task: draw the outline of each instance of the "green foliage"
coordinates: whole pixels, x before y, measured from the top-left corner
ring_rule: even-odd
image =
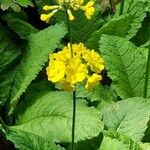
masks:
[[[22,20],[18,19],[8,19],[8,23],[7,21],[9,27],[13,30],[15,31],[13,32],[15,32],[23,39],[25,39],[32,34],[36,33],[39,31],[37,29],[30,24]]]
[[[0,149],[14,149],[12,143],[13,143],[16,149],[25,150],[70,150],[72,145],[73,121],[74,103],[76,100],[75,129],[75,150],[150,150],[150,51],[150,0],[94,0],[95,13],[90,20],[86,19],[82,6],[80,10],[74,10],[66,5],[62,5],[64,10],[57,10],[43,11],[43,5],[56,5],[56,0],[0,0]],[[82,83],[76,84],[76,89],[75,93],[59,91],[59,86],[47,80],[46,69],[48,63],[49,55],[59,51],[72,40],[72,43],[82,43],[88,48],[96,50],[103,57],[105,64],[105,69],[100,73],[102,80],[94,87],[92,91],[87,91],[84,87],[86,80]],[[42,12],[47,14],[52,11],[57,13],[52,16],[47,24],[39,19]],[[65,12],[69,9],[76,18],[72,21],[66,21],[67,16]],[[120,7],[125,2],[122,15],[119,15]],[[90,0],[84,0],[84,7]],[[89,75],[94,73],[89,68]],[[90,13],[93,9],[89,9],[86,13]],[[93,82],[91,77],[89,84]],[[69,22],[71,33],[68,27]]]
[[[107,150],[111,147],[112,150],[122,150],[120,149],[125,150],[142,150],[138,144],[128,137],[124,135],[117,132],[111,131],[105,131],[104,134],[104,138],[101,145],[99,150]]]
[[[112,78],[113,82],[112,81],[113,87],[122,98],[127,98],[137,96],[143,96],[144,86],[144,77],[145,73],[146,61],[145,57],[143,55],[135,45],[128,41],[126,39],[108,35],[103,35],[100,41],[100,49],[102,53],[102,55],[106,62],[106,68],[108,69],[108,73],[111,78]]]
[[[42,92],[38,94],[36,92],[33,96],[29,97],[25,104],[24,103],[20,106],[21,110],[16,126],[15,126],[10,127],[13,129],[17,129],[35,134],[41,136],[45,138],[49,138],[57,142],[70,142],[71,140],[71,136],[72,114],[72,94],[68,92],[52,92],[46,91],[48,92]],[[88,139],[89,139],[96,136],[101,132],[103,128],[103,124],[101,120],[101,116],[99,111],[92,107],[88,107],[86,103],[86,102],[78,100],[77,99],[77,104],[76,125],[76,135],[75,140],[76,142],[81,140]]]
[[[138,97],[133,97],[135,98],[131,98],[124,100],[123,100],[114,104],[112,104],[103,108],[102,111],[103,120],[105,124],[107,130],[114,131],[121,133],[125,135],[138,142],[140,142],[144,135],[145,129],[146,131],[148,120],[149,122],[150,108],[150,104],[149,99],[146,99]],[[136,127],[137,125],[138,122],[138,127]]]
[[[56,146],[56,144],[48,139],[32,134],[32,133],[19,130],[15,130],[9,129],[11,130],[7,131],[6,136],[8,140],[12,141],[15,145],[15,147],[20,149],[21,150],[34,150],[32,149],[37,150],[63,150],[63,148],[61,148],[58,146]]]
[[[15,42],[15,38],[17,40],[12,34],[7,31],[7,28],[5,28],[0,24],[1,25],[0,32],[0,72],[1,76],[0,79],[0,105],[3,105],[6,101],[9,96],[9,94],[11,87],[11,83],[13,79],[15,66],[14,62],[18,57],[20,55],[20,51],[19,49],[20,45]]]
[[[29,0],[2,0],[0,1],[1,7],[1,9],[4,10],[8,9],[10,6],[13,10],[18,11],[20,11],[22,9],[18,6],[20,5],[24,7],[27,7],[29,4],[29,6],[33,6],[32,2]]]
[[[128,13],[118,17],[115,17],[112,19],[101,28],[97,31],[92,34],[89,39],[87,43],[88,47],[89,47],[93,48],[98,49],[98,43],[102,34],[117,35],[115,36],[123,37],[129,39],[130,39],[134,36],[141,25],[142,22],[146,15],[145,7],[145,3],[141,2],[137,3],[136,3],[133,10]]]
[[[14,85],[12,88],[11,97],[11,101],[10,102],[11,106],[10,115],[17,103],[19,98],[23,92],[25,92],[26,89],[30,83],[37,75],[44,65],[47,60],[50,53],[51,52],[57,47],[57,45],[62,37],[66,34],[66,30],[63,24],[59,25],[57,25],[48,28],[35,34],[29,36],[27,45],[25,47],[25,52],[19,66],[18,66],[14,81]]]

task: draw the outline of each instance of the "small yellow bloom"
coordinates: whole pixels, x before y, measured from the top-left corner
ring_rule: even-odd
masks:
[[[65,64],[61,61],[52,61],[54,62],[50,63],[50,67],[49,65],[46,70],[47,70],[48,80],[56,83],[57,82],[58,82],[64,78],[65,72]]]
[[[92,0],[85,5],[86,6],[81,6],[81,9],[85,11],[85,16],[88,18],[86,19],[91,19],[91,17],[94,13],[95,12],[95,8],[93,7],[94,5],[94,1]]]
[[[51,6],[45,5],[43,8],[43,10],[47,11],[57,9],[61,7],[58,5]]]
[[[69,10],[67,10],[68,16],[69,16],[69,20],[72,20],[70,21],[74,20],[74,16],[73,16],[71,11]]]
[[[54,15],[54,12],[52,12],[48,14],[41,14],[40,20],[41,18],[41,20],[46,22],[47,23],[48,23],[50,18]]]
[[[97,85],[100,80],[102,79],[101,75],[96,74],[94,73],[93,75],[88,77],[87,84],[86,83],[85,88],[89,91],[91,91],[95,85]]]

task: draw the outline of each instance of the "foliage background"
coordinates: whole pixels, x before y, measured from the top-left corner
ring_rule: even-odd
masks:
[[[94,49],[101,54],[106,63],[106,69],[103,73],[103,80],[101,84],[94,88],[92,92],[85,91],[82,85],[78,85],[77,90],[77,103],[76,136],[76,150],[109,150],[111,146],[111,150],[145,150],[150,149],[150,125],[149,121],[150,113],[150,76],[148,79],[147,95],[143,96],[146,78],[145,76],[148,54],[148,50],[150,46],[150,4],[149,0],[126,0],[125,3],[123,14],[119,16],[119,11],[120,3],[117,3],[114,15],[109,11],[110,5],[107,0],[104,4],[96,2],[96,12],[94,16],[91,20],[87,20],[81,12],[76,13],[76,20],[70,24],[74,43],[84,42],[88,48]],[[57,51],[65,45],[68,41],[68,37],[65,17],[63,13],[58,13],[48,25],[39,20],[43,5],[48,4],[52,4],[55,2],[47,0],[45,1],[39,0],[35,1],[25,0],[20,0],[16,1],[10,0],[0,0],[1,9],[0,10],[0,115],[3,120],[0,125],[0,149],[27,149],[45,150],[70,149],[71,135],[72,106],[71,93],[59,91],[53,84],[48,82],[45,72],[45,67],[47,66],[49,53]]]

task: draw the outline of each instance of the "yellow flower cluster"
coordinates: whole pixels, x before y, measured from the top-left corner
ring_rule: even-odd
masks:
[[[58,52],[59,53],[54,53],[50,55],[50,60],[49,65],[46,70],[47,70],[48,80],[53,82],[56,83],[60,83],[62,89],[65,90],[70,91],[74,91],[75,89],[75,84],[79,82],[86,81],[86,83],[85,88],[90,91],[102,78],[100,74],[101,72],[104,68],[104,62],[100,55],[96,52],[94,50],[90,50],[86,48],[83,44],[84,43],[80,43],[78,44],[74,44],[72,45],[73,53],[73,59],[72,57],[70,52],[71,52],[70,48],[71,48],[69,43],[63,50]]]
[[[41,14],[41,20],[46,22],[47,23],[48,23],[50,18],[59,10],[66,10],[67,8],[67,13],[69,17],[69,20],[74,20],[74,15],[72,14],[72,10],[78,10],[80,9],[84,11],[85,13],[85,17],[86,15],[87,19],[91,19],[91,17],[94,13],[95,11],[94,6],[94,2],[95,1],[91,0],[85,5],[84,4],[84,0],[57,0],[57,3],[59,4],[51,6],[47,5],[46,4],[43,8],[43,10],[48,11],[50,11],[50,13],[46,14]]]

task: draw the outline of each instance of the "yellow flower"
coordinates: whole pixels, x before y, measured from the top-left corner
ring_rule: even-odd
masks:
[[[50,67],[49,65],[46,70],[47,70],[48,80],[53,82],[57,82],[63,79],[65,74],[65,64],[61,61],[52,61],[54,62],[50,63]]]
[[[50,18],[58,11],[55,10],[50,13],[48,14],[41,14],[40,18],[41,20],[46,22],[47,23],[48,23]]]
[[[74,16],[73,16],[71,11],[69,10],[67,10],[68,16],[69,16],[69,20],[72,20],[70,21],[74,20]]]
[[[86,83],[85,88],[89,91],[91,91],[95,85],[97,85],[100,80],[102,79],[101,75],[96,74],[94,73],[93,75],[88,77],[87,84]]]
[[[83,57],[85,60],[85,62],[86,60],[88,64],[91,68],[91,70],[97,73],[101,73],[101,72],[104,68],[104,62],[100,55],[96,52],[93,50],[89,51],[87,51],[83,56]]]
[[[76,83],[84,81],[88,80],[87,81],[87,83],[85,87],[87,90],[91,90],[102,78],[101,75],[99,75],[104,68],[104,62],[100,55],[96,52],[94,50],[90,50],[85,47],[83,43],[75,44],[72,45],[73,53],[73,58],[71,57],[71,53],[70,44],[69,42],[67,46],[63,48],[63,50],[56,53],[51,54],[50,56],[50,60],[49,65],[47,68],[47,70],[48,80],[54,82],[54,83],[59,82],[63,90],[67,90],[71,91],[75,90],[75,87]]]
[[[75,85],[70,83],[70,82],[65,81],[67,80],[62,80],[61,82],[60,80],[61,87],[63,90],[68,91],[74,91],[75,89]]]
[[[88,18],[86,19],[91,19],[91,16],[94,14],[95,10],[93,6],[94,5],[94,1],[92,0],[91,1],[86,4],[88,5],[82,6],[81,5],[81,9],[85,11],[85,16]]]
[[[72,84],[76,84],[75,83],[83,81],[88,73],[88,71],[85,65],[84,64],[83,65],[81,61],[78,57],[74,57],[76,58],[71,59],[69,63],[66,68],[66,80]]]
[[[43,10],[47,11],[57,9],[61,7],[58,5],[51,6],[45,5],[43,8]]]
[[[84,11],[85,11],[85,17],[86,15],[87,19],[91,19],[91,16],[94,14],[95,10],[94,5],[94,1],[92,0],[85,5],[84,6],[85,0],[57,0],[57,2],[58,4],[52,6],[50,5],[45,5],[43,8],[43,10],[48,11],[54,11],[52,12],[54,13],[51,12],[47,14],[42,14],[41,16],[41,20],[46,22],[47,23],[48,23],[50,18],[55,14],[54,12],[57,12],[59,10],[63,10],[61,11],[67,10],[67,15],[68,13],[69,20],[72,20],[70,21],[74,20],[74,16],[72,12],[73,11],[79,10],[80,9]]]

